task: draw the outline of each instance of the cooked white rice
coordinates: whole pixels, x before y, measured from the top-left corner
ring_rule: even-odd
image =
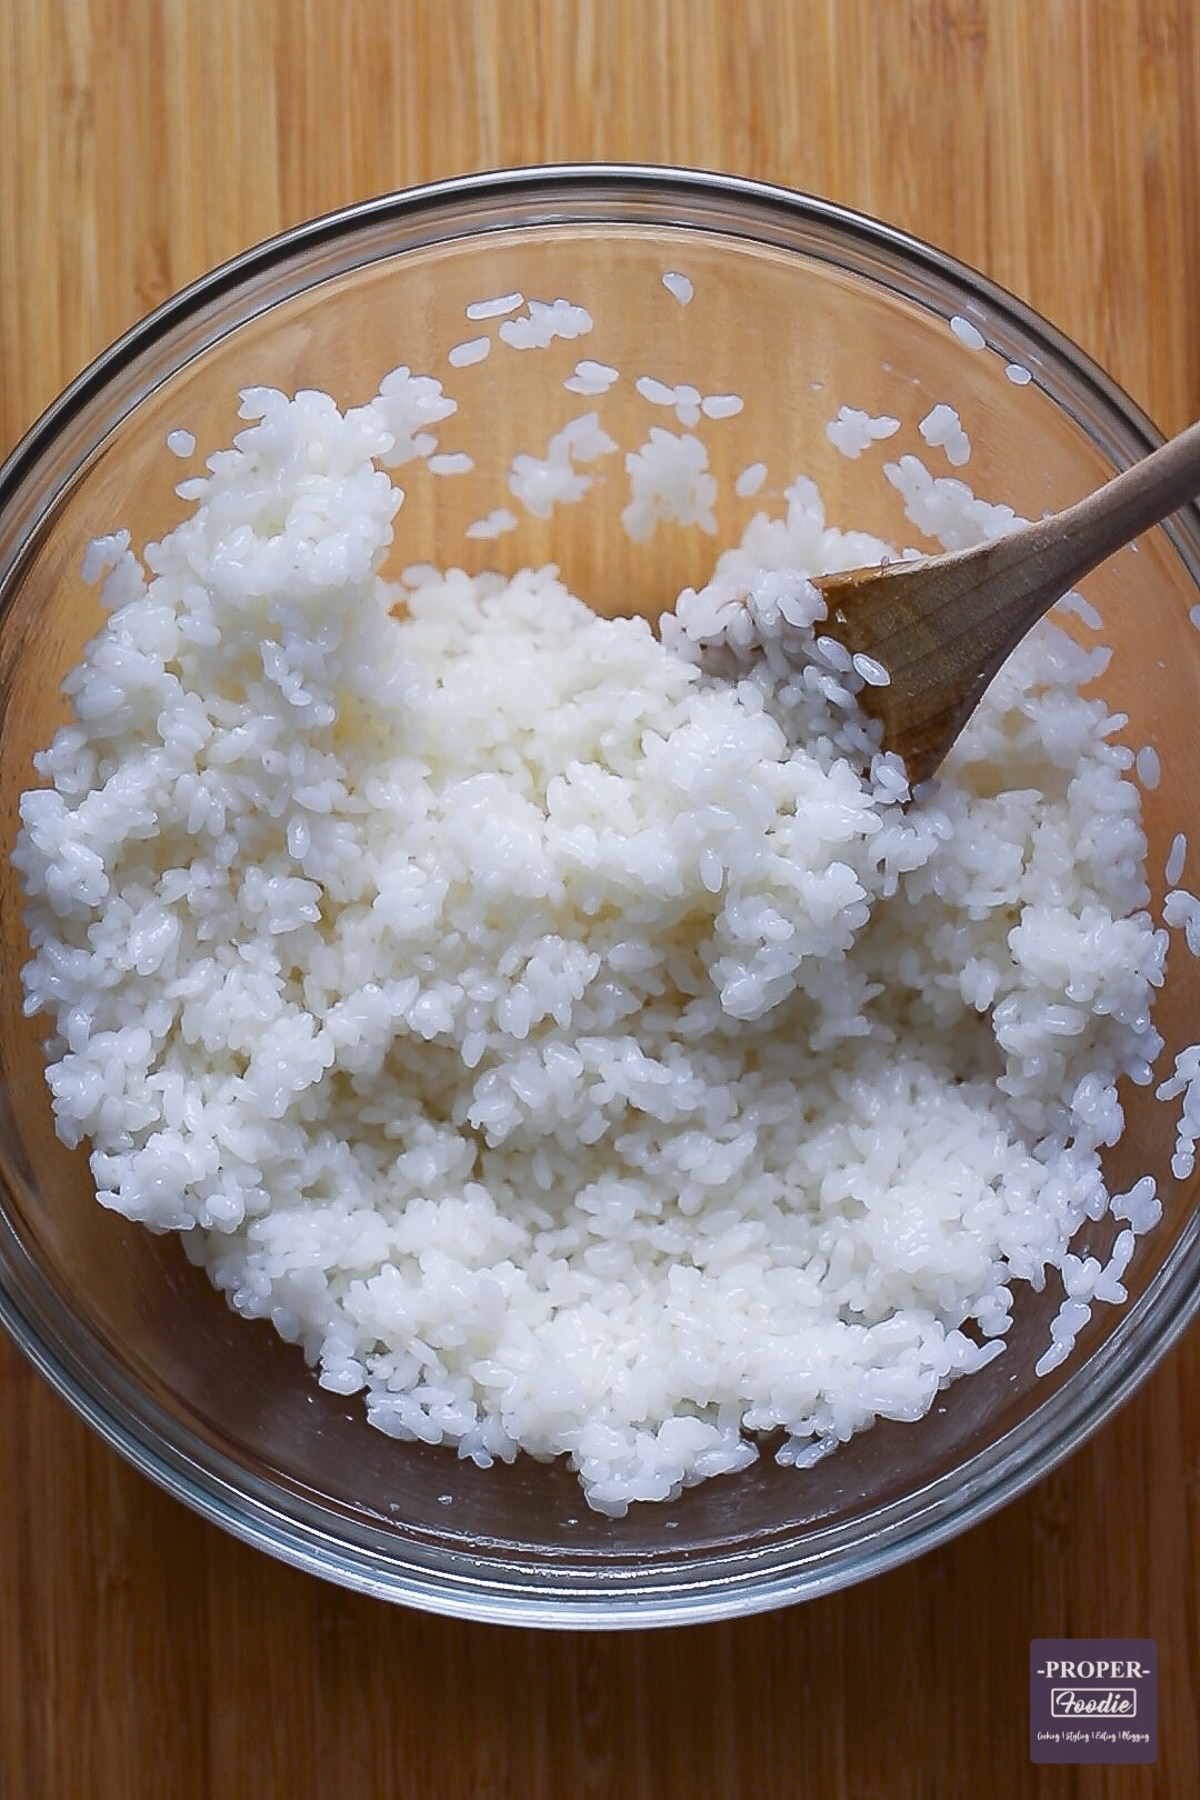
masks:
[[[591,359],[582,359],[576,365],[572,376],[564,382],[564,387],[569,391],[587,396],[598,396],[607,392],[619,378],[619,370]]]
[[[453,368],[463,368],[473,366],[487,358],[491,351],[492,341],[488,336],[478,336],[460,342],[452,346],[447,353],[447,361]]]
[[[111,616],[67,686],[76,716],[37,763],[46,785],[24,796],[17,860],[31,900],[27,1006],[54,1019],[48,1073],[60,1135],[88,1141],[100,1201],[158,1230],[176,1230],[240,1313],[267,1318],[390,1435],[453,1444],[470,1459],[569,1456],[592,1506],[611,1515],[755,1459],[757,1434],[783,1429],[782,1460],[807,1465],[876,1418],[919,1419],[946,1383],[1001,1354],[1016,1282],[1065,1284],[1044,1369],[1065,1358],[1094,1301],[1119,1302],[1133,1241],[1159,1213],[1152,1181],[1110,1202],[1123,1229],[1106,1262],[1070,1252],[1079,1225],[1110,1209],[1098,1155],[1123,1129],[1117,1077],[1152,1065],[1161,1045],[1149,1018],[1166,946],[1149,917],[1139,796],[1102,704],[1078,691],[1099,663],[1047,621],[1006,666],[931,792],[911,807],[902,766],[880,753],[854,698],[864,675],[819,627],[820,600],[803,573],[880,560],[887,546],[828,527],[811,483],[790,489],[786,520],[760,520],[655,635],[641,620],[597,618],[547,570],[500,580],[413,570],[404,614],[376,574],[400,499],[384,467],[414,454],[453,402],[402,370],[376,403],[342,415],[325,395],[251,392],[237,447],[212,458],[193,513],[138,564],[121,534],[93,550]],[[635,532],[656,505],[709,529],[703,446],[655,431],[631,463]],[[890,473],[920,517],[954,514],[968,536],[1005,522],[906,457]],[[598,425],[580,422],[546,459],[559,482],[599,446]],[[1188,1094],[1179,1158],[1200,1133],[1198,1069],[1182,1065],[1173,1092]]]
[[[571,340],[592,331],[594,321],[588,310],[561,297],[549,303],[535,299],[529,301],[526,313],[507,318],[499,327],[499,336],[504,343],[517,350],[545,348],[556,338]]]
[[[938,403],[918,422],[920,434],[930,447],[941,448],[952,465],[963,466],[969,461],[971,452],[970,442],[956,410],[945,403]]]
[[[959,315],[954,315],[950,321],[950,327],[953,333],[966,348],[973,350],[982,350],[986,348],[986,340],[983,334],[974,323]]]
[[[739,498],[751,498],[762,489],[768,474],[768,466],[762,462],[755,462],[746,466],[735,479],[734,490]]]
[[[717,420],[735,417],[743,411],[745,403],[741,395],[731,394],[713,394],[704,396],[701,403],[702,414],[708,419]]]
[[[1174,887],[1181,881],[1184,871],[1187,854],[1187,838],[1185,833],[1177,833],[1172,842],[1165,866],[1165,881],[1169,887]]]
[[[513,496],[535,517],[549,518],[556,506],[580,502],[593,486],[593,477],[579,473],[576,464],[592,462],[617,450],[617,443],[600,428],[598,414],[593,411],[571,420],[551,437],[544,458],[521,452],[514,457],[508,476],[508,487]]]
[[[837,450],[849,459],[855,460],[876,441],[885,440],[899,432],[901,421],[890,415],[872,416],[864,410],[842,405],[835,419],[826,426],[826,435]]]
[[[464,535],[469,539],[488,540],[499,537],[517,528],[519,522],[516,515],[508,508],[498,508],[466,527]]]
[[[485,299],[470,303],[465,309],[466,317],[473,322],[488,320],[515,312],[524,304],[524,296],[519,290],[510,293]]]
[[[651,427],[648,437],[638,450],[626,453],[625,464],[630,483],[631,498],[621,515],[624,530],[638,543],[651,537],[658,523],[665,520],[684,527],[694,526],[711,535],[718,530],[714,508],[717,497],[717,481],[708,469],[708,452],[702,441],[687,431],[677,435],[658,427]]]
[[[689,304],[694,294],[694,287],[690,278],[684,274],[677,272],[666,272],[662,277],[662,285],[683,305]]]

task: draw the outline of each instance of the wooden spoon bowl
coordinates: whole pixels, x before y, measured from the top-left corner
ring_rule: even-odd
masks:
[[[1075,505],[976,547],[929,559],[903,560],[814,579],[828,606],[824,629],[853,655],[867,656],[887,671],[887,684],[865,686],[858,697],[863,709],[883,726],[883,748],[900,754],[914,788],[936,772],[1006,658],[1043,614],[1099,563],[1200,493],[1200,421]]]

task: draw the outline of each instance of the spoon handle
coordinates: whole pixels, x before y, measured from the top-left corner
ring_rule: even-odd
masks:
[[[1024,562],[1031,552],[1036,556],[1041,578],[1023,602],[1030,610],[1030,622],[1107,557],[1162,520],[1200,492],[1200,425],[1199,421],[1094,492],[1059,513],[1012,534],[1013,562]]]

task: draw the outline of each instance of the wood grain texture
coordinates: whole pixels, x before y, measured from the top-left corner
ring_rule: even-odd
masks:
[[[949,1546],[862,1588],[764,1618],[682,1631],[601,1638],[467,1626],[389,1609],[284,1569],[208,1527],[132,1472],[79,1422],[9,1346],[0,1347],[0,1794],[7,1800],[298,1800],[520,1796],[522,1800],[823,1797],[1192,1796],[1200,1792],[1200,1335],[1194,1330],[1117,1419],[1037,1490]],[[392,187],[490,166],[577,159],[668,161],[748,173],[876,212],[974,263],[1043,311],[1099,359],[1167,432],[1200,414],[1200,25],[1191,0],[478,0],[0,0],[0,455],[92,355],[165,295],[250,243],[304,217]],[[1036,1768],[1027,1760],[1027,1643],[1039,1635],[1153,1636],[1159,1645],[1161,1750],[1156,1768]]]

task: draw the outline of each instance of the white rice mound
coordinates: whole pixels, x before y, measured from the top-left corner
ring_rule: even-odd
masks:
[[[758,1435],[783,1428],[782,1460],[808,1464],[877,1418],[917,1420],[947,1383],[1001,1353],[1016,1282],[1065,1284],[1049,1365],[1065,1356],[1094,1299],[1121,1300],[1120,1273],[1158,1206],[1145,1184],[1111,1210],[1131,1220],[1106,1263],[1069,1252],[1080,1225],[1110,1210],[1098,1155],[1123,1129],[1117,1077],[1145,1079],[1161,1045],[1150,1018],[1167,936],[1150,922],[1139,799],[1103,704],[1078,691],[1099,663],[1047,621],[1004,669],[938,782],[911,807],[901,765],[880,754],[853,697],[862,681],[821,631],[811,572],[880,559],[886,546],[828,528],[811,484],[791,488],[786,520],[758,520],[701,594],[685,593],[659,639],[643,621],[598,619],[547,570],[488,580],[450,571],[398,598],[376,575],[401,497],[382,467],[395,450],[385,405],[340,413],[327,396],[250,391],[236,447],[212,458],[191,514],[138,564],[122,535],[94,549],[111,615],[68,684],[75,716],[37,763],[46,785],[24,795],[17,861],[29,895],[28,1009],[53,1018],[48,1073],[60,1136],[89,1144],[99,1200],[156,1230],[176,1230],[236,1309],[300,1343],[328,1389],[363,1393],[370,1422],[397,1438],[452,1443],[469,1459],[569,1456],[592,1507],[612,1515],[755,1459]]]

